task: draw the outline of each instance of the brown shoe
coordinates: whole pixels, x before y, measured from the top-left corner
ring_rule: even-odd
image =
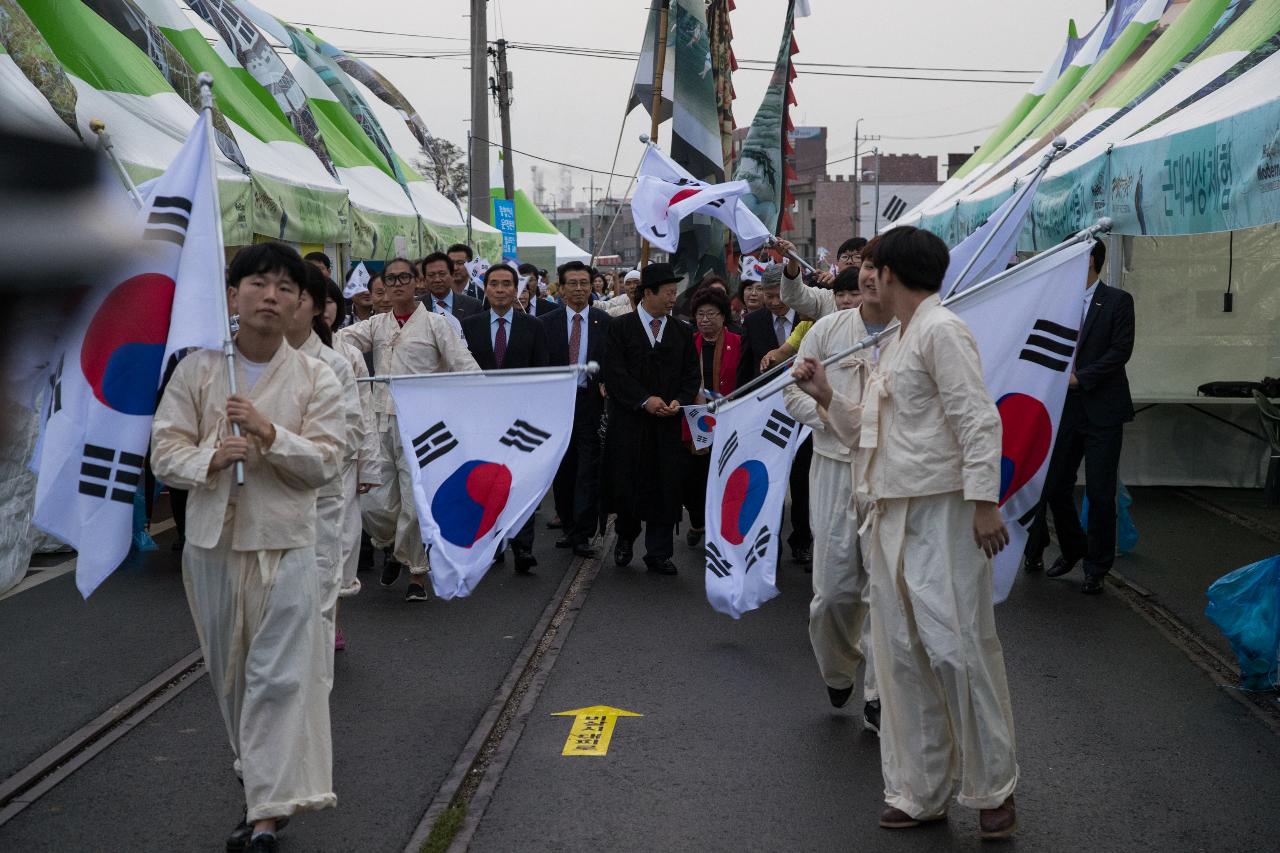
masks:
[[[1011,837],[1016,832],[1016,818],[1014,798],[1010,795],[1001,806],[991,809],[984,809],[980,811],[980,837],[984,840],[997,840]]]
[[[946,814],[930,817],[915,818],[901,810],[887,805],[879,817],[879,824],[882,828],[891,829],[902,829],[915,827],[923,824],[945,820]]]

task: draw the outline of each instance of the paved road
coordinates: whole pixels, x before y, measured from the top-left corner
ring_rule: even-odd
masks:
[[[895,835],[875,826],[881,795],[877,740],[862,731],[856,713],[831,710],[813,663],[805,629],[809,577],[788,564],[780,571],[781,596],[737,623],[711,611],[705,602],[698,556],[678,546],[681,574],[672,579],[604,564],[579,611],[471,843],[473,851],[688,850],[974,850],[977,816],[957,807],[948,825]],[[1019,850],[1257,851],[1270,848],[1280,831],[1280,740],[1113,592],[1098,598],[1079,595],[1077,578],[1027,577],[997,612],[1013,693],[1021,769]],[[409,607],[365,574],[366,592],[341,606],[350,649],[339,655],[333,705],[338,810],[302,817],[284,835],[286,851],[401,850],[569,568],[567,556],[541,534],[539,572],[529,579],[496,569],[470,600]],[[80,602],[69,575],[0,602],[1,769],[6,776],[196,647],[173,554],[164,549],[124,568],[89,603]],[[241,803],[208,682],[201,680],[1,829],[0,850],[217,850]],[[1194,628],[1207,582],[1229,569],[1274,552],[1275,542],[1214,515],[1171,491],[1142,490],[1134,508],[1144,540],[1118,567]],[[552,713],[603,703],[646,715],[620,721],[607,757],[561,757],[571,721]]]

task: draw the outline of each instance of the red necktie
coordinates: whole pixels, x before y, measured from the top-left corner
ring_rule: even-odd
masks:
[[[437,299],[437,304],[442,311],[448,313],[448,306],[446,302],[442,299]]]
[[[661,318],[653,318],[650,322],[652,332],[654,347],[658,343],[660,330],[661,330]]]
[[[502,367],[505,358],[507,347],[507,334],[505,330],[506,319],[502,317],[497,317],[498,329],[495,336],[494,349],[495,361],[498,368]]]
[[[576,314],[573,318],[573,327],[569,342],[570,364],[577,364],[579,360],[579,356],[581,345],[581,340],[582,318],[580,314]]]

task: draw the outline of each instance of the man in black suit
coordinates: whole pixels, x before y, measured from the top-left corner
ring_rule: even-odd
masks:
[[[473,281],[466,265],[474,260],[474,254],[469,246],[464,243],[456,243],[447,248],[447,254],[453,265],[453,289],[455,293],[465,295],[479,301],[483,300],[483,289]]]
[[[783,269],[782,265],[774,265],[766,270],[761,281],[764,306],[746,315],[743,322],[743,353],[738,366],[737,387],[740,388],[760,375],[760,364],[766,354],[785,343],[798,321],[797,313],[781,300],[780,287]],[[788,539],[794,562],[811,570],[813,537],[810,524],[808,475],[812,458],[812,440],[810,436],[799,446],[789,476],[792,529]]]
[[[671,316],[680,279],[669,264],[657,263],[646,265],[636,291],[642,295],[635,311],[609,321],[603,379],[608,393],[608,423],[605,448],[604,511],[617,513],[615,563],[624,567],[632,561],[634,541],[645,524],[646,566],[653,572],[670,576],[678,571],[672,561],[674,528],[683,515],[682,492],[685,450],[682,440],[682,406],[692,404],[701,386],[701,375],[692,330]]]
[[[489,310],[470,316],[462,322],[463,335],[474,359],[482,370],[497,370],[542,367],[548,366],[547,338],[542,325],[515,308],[516,275],[509,267],[499,265],[488,269],[485,278],[485,292]],[[517,573],[526,573],[538,563],[532,553],[535,525],[532,515],[526,524],[510,542]]]
[[[555,311],[559,307],[552,301],[541,296],[540,284],[541,280],[540,270],[534,265],[530,263],[521,263],[518,268],[520,275],[527,278],[527,287],[529,288],[530,302],[528,314],[534,317],[542,317]]]
[[[1117,471],[1122,447],[1123,424],[1135,418],[1125,366],[1132,353],[1135,337],[1135,315],[1132,295],[1098,281],[1106,256],[1105,244],[1098,242],[1093,248],[1082,308],[1083,322],[1072,373],[1043,494],[1024,554],[1026,571],[1043,569],[1042,554],[1049,541],[1045,509],[1052,510],[1062,554],[1045,573],[1050,578],[1068,574],[1083,558],[1085,579],[1082,591],[1089,595],[1103,592],[1103,579],[1113,564],[1115,552]],[[1085,464],[1088,505],[1087,535],[1080,524],[1073,497],[1081,459]]]
[[[584,373],[579,376],[571,440],[553,483],[553,494],[557,514],[562,521],[564,536],[556,542],[557,547],[573,549],[574,555],[589,557],[595,554],[588,544],[594,535],[598,524],[601,451],[598,428],[603,411],[603,398],[600,391],[600,375],[588,376]],[[546,331],[551,365],[586,364],[592,360],[603,365],[609,316],[603,311],[591,307],[591,269],[580,261],[570,261],[557,270],[562,307],[538,318]]]
[[[455,293],[453,286],[453,262],[447,254],[440,252],[434,252],[425,257],[420,265],[425,290],[420,299],[427,308],[439,313],[453,316],[460,322],[483,311],[483,306],[481,302],[463,294]]]

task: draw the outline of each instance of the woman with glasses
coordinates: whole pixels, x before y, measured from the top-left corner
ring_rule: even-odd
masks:
[[[726,395],[735,390],[738,364],[742,351],[741,336],[725,328],[732,314],[728,295],[718,287],[702,287],[693,298],[691,308],[696,328],[694,343],[698,356],[702,379],[701,392],[696,401],[698,405]],[[685,539],[690,548],[698,547],[705,531],[705,498],[710,462],[710,448],[694,450],[688,425],[683,424],[683,436],[690,449],[684,477],[683,501],[690,517],[690,528]]]

